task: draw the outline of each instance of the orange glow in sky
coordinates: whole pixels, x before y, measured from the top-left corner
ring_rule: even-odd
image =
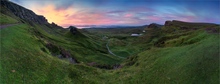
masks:
[[[35,6],[31,6],[31,10],[33,10],[36,14],[45,16],[49,23],[51,23],[53,22],[61,26],[66,27],[70,26],[71,25],[102,25],[111,24],[117,21],[113,20],[112,19],[105,16],[106,13],[103,13],[99,12],[93,13],[85,11],[79,11],[73,7],[71,7],[64,9],[55,9],[57,8],[53,5],[47,5],[43,6],[33,5]],[[127,14],[126,17],[130,17],[131,15],[132,14]]]
[[[31,10],[37,14],[42,15],[47,19],[49,23],[53,22],[63,27],[67,27],[73,25],[129,25],[144,25],[152,23],[156,23],[163,24],[167,20],[178,20],[190,22],[197,22],[220,23],[219,19],[220,19],[219,12],[220,14],[219,7],[219,1],[212,0],[208,1],[195,1],[195,3],[191,3],[191,1],[181,2],[168,1],[164,2],[159,0],[153,1],[155,0],[126,0],[126,2],[123,0],[9,0],[19,4]],[[204,5],[201,4],[206,4]]]
[[[36,6],[31,7],[31,8],[36,14],[45,16],[49,23],[52,23],[53,22],[59,25],[64,26],[63,24],[69,23],[68,21],[69,16],[73,15],[75,12],[73,9],[74,8],[60,9],[56,9],[54,5],[48,5],[41,7],[34,5]],[[70,22],[73,22],[72,19]]]

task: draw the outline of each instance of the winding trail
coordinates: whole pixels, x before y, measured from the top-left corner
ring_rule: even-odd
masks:
[[[0,29],[6,28],[12,26],[20,24],[21,23],[16,23],[14,24],[10,24],[0,25]]]
[[[113,53],[110,49],[108,45],[109,43],[109,39],[106,45],[107,50],[108,48],[108,52],[114,56],[118,56],[117,57],[125,59],[124,57],[120,56],[117,55]]]

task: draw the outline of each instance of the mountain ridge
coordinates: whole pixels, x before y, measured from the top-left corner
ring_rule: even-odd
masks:
[[[49,24],[47,20],[44,16],[35,14],[32,10],[26,9],[26,8],[16,4],[7,0],[1,0],[1,7],[3,7],[7,9],[12,13],[18,17],[25,20],[33,22],[40,24]],[[3,10],[0,12],[4,13],[5,11]]]

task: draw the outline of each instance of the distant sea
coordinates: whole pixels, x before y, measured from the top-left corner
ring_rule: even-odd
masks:
[[[79,27],[75,26],[80,29],[87,28],[92,28],[90,27],[83,27],[81,26]]]
[[[102,25],[100,26],[74,26],[80,29],[87,28],[131,28],[142,27],[140,26],[124,26],[110,25],[103,25],[105,26]]]

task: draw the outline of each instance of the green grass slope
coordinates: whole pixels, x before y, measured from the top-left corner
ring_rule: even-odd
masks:
[[[191,84],[194,83],[205,84],[209,83],[214,84],[219,84],[219,70],[220,42],[219,31],[220,27],[217,25],[209,24],[205,24],[205,26],[201,23],[196,23],[196,25],[193,25],[194,23],[189,24],[184,22],[184,24],[180,23],[176,24],[173,26],[166,26],[161,29],[157,29],[157,31],[147,29],[146,31],[149,32],[142,36],[129,41],[125,40],[113,39],[112,41],[116,42],[112,47],[116,46],[114,51],[123,51],[123,49],[130,49],[125,47],[128,45],[125,43],[136,43],[136,47],[132,47],[134,52],[137,47],[140,51],[142,46],[147,48],[139,53],[134,55],[130,57],[122,64],[123,68],[108,72],[103,75],[109,79],[104,80],[110,83],[127,83],[131,84],[138,83],[157,84],[170,83]],[[189,25],[186,27],[192,28],[199,24],[200,26],[196,29],[183,29],[179,28],[182,26]]]
[[[25,22],[15,25],[9,26],[0,30],[0,37],[1,41],[0,52],[1,57],[0,62],[0,84],[19,84],[23,83],[36,84],[61,84],[82,83],[86,83],[91,82],[96,83],[98,79],[99,69],[93,68],[94,67],[89,67],[85,64],[92,62],[95,62],[101,64],[113,64],[117,63],[119,59],[114,57],[105,52],[105,47],[101,48],[101,45],[82,35],[74,36],[67,30],[61,30],[56,28],[52,28],[45,25],[32,24],[32,26]],[[69,62],[69,59],[60,59],[56,56],[61,54],[62,49],[66,51],[75,59],[81,64],[73,64]],[[14,23],[16,20],[9,16],[5,15],[5,17],[2,17],[0,20],[10,18],[13,20],[7,20],[6,24]],[[49,49],[46,45],[49,43],[54,46],[53,49]],[[93,77],[95,79],[89,79]],[[61,33],[61,31],[65,33]]]
[[[24,21],[17,25],[10,26],[6,28],[0,29],[0,37],[1,41],[0,52],[1,57],[0,62],[0,84],[74,84],[72,83],[81,84],[86,84],[90,83],[95,84],[105,83],[110,84],[120,83],[125,84],[139,84],[137,83],[146,84],[176,83],[185,84],[219,84],[219,59],[220,53],[219,25],[207,24],[198,24],[175,21],[171,23],[176,25],[163,27],[160,29],[149,29],[143,36],[137,37],[129,37],[126,30],[124,30],[126,34],[110,35],[111,36],[109,45],[113,52],[117,54],[128,58],[124,60],[109,54],[106,48],[106,44],[108,40],[102,40],[102,35],[97,34],[92,37],[88,37],[81,33],[74,35],[67,30],[49,24],[45,25],[41,25]],[[22,21],[13,15],[5,9],[1,9],[1,20],[2,24],[7,24],[16,23]],[[77,60],[78,63],[74,64],[70,62],[68,58],[58,58],[61,54],[65,54]],[[107,70],[98,68],[108,68],[115,64],[118,64],[121,63],[118,69]],[[97,63],[96,67],[88,66],[88,63]],[[112,32],[108,32],[107,36]],[[99,40],[94,40],[95,38]]]
[[[93,80],[97,77],[94,73],[98,73],[97,69],[90,67],[88,67],[83,64],[76,64],[78,65],[71,64],[67,61],[58,59],[57,57],[52,56],[48,50],[45,52],[40,49],[43,47],[45,47],[39,39],[34,35],[30,31],[34,28],[26,24],[19,24],[19,25],[6,28],[0,30],[1,34],[1,45],[0,50],[1,48],[0,71],[0,83],[3,84],[20,84],[24,83],[35,84],[64,84],[93,82],[97,82]],[[90,79],[90,78],[94,78],[94,79]],[[87,75],[82,75],[85,74]]]
[[[219,84],[219,40],[219,34],[214,33],[210,33],[206,31],[202,30],[198,30],[188,34],[184,34],[180,36],[177,34],[167,35],[166,38],[170,38],[165,40],[157,40],[160,41],[165,41],[164,45],[159,47],[153,46],[148,50],[144,50],[144,51],[136,55],[129,57],[122,65],[125,67],[115,70],[102,70],[95,68],[83,64],[76,64],[78,65],[71,64],[67,61],[58,59],[57,57],[52,56],[50,51],[47,48],[46,52],[40,49],[45,46],[39,38],[33,32],[34,27],[30,26],[26,24],[20,24],[20,25],[8,27],[0,30],[1,32],[1,40],[2,44],[1,49],[1,59],[0,70],[1,78],[0,82],[3,84],[13,83],[18,84],[22,83],[41,84],[45,84],[52,83],[57,84],[64,83],[64,84],[79,83],[127,83],[131,84],[136,83],[179,83],[183,84],[188,83],[206,83]],[[48,35],[43,39],[50,39],[49,42],[56,42],[58,46],[67,44],[62,42],[65,39],[60,39],[61,42],[57,42],[55,37]],[[184,38],[184,42],[179,42],[177,41]],[[174,39],[177,42],[173,42]],[[65,35],[68,36],[68,33]]]
[[[1,29],[1,40],[2,44],[1,49],[1,77],[1,81],[3,84],[10,83],[25,83],[23,82],[30,83],[34,83],[40,82],[38,83],[45,81],[47,78],[47,72],[50,71],[54,73],[58,70],[50,70],[50,67],[55,66],[60,66],[55,63],[57,63],[62,64],[66,62],[59,61],[48,54],[44,53],[40,48],[44,46],[34,38],[27,30],[31,27],[22,23],[21,25],[9,27],[10,28]]]
[[[219,84],[219,51],[220,46],[219,44],[220,40],[219,39],[219,34],[209,34],[205,32],[198,32],[196,36],[196,38],[200,38],[201,36],[200,35],[206,36],[203,39],[198,42],[188,45],[181,46],[175,47],[165,47],[163,48],[153,47],[149,50],[143,51],[145,52],[140,53],[136,56],[130,57],[130,59],[124,64],[125,66],[124,68],[111,72],[107,75],[111,76],[109,80],[113,83],[115,82],[122,83],[131,83],[129,84],[138,83],[156,84],[167,83],[171,83],[190,84],[194,83],[205,84],[209,83],[212,84]],[[188,39],[187,41],[188,41],[192,39]]]
[[[112,64],[116,63],[121,59],[119,59],[108,54],[106,47],[102,45],[101,46],[102,42],[98,42],[91,39],[85,36],[80,33],[76,35],[74,35],[67,30],[62,30],[65,31],[61,33],[55,30],[58,30],[56,29],[50,28],[43,26],[37,25],[35,29],[34,30],[35,34],[42,43],[46,45],[49,43],[54,45],[57,48],[61,48],[67,50],[65,51],[69,51],[70,54],[80,62],[90,63],[91,62],[95,62],[103,64]],[[53,53],[57,55],[59,55],[60,51],[59,49],[51,53]]]
[[[18,23],[19,22],[15,19],[8,16],[4,14],[0,13],[0,19],[1,17],[0,22],[1,25],[8,24]]]

